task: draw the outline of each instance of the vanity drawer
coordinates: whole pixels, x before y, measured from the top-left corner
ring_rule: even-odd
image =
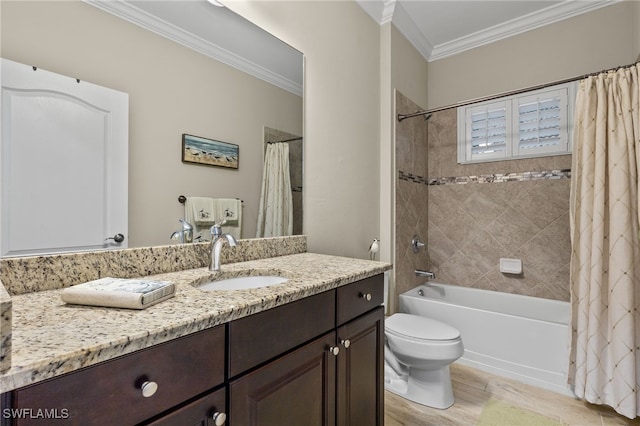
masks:
[[[380,274],[337,288],[336,308],[337,312],[337,325],[341,325],[360,315],[365,313],[383,303],[384,297],[384,274]]]
[[[224,382],[224,358],[225,336],[224,327],[220,326],[183,337],[40,383],[19,389],[13,393],[13,408],[50,410],[58,419],[29,418],[14,420],[14,425],[95,425],[136,424],[171,408]],[[157,391],[147,398],[142,395],[141,386],[145,381],[157,383]]]
[[[230,378],[235,376],[321,335],[335,327],[335,290],[331,290],[243,318],[228,323],[229,331],[228,364]]]

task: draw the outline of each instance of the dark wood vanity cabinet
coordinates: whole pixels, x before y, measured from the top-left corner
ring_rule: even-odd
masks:
[[[383,356],[384,340],[383,329],[384,311],[380,305],[383,300],[383,276],[379,275],[236,321],[229,324],[229,419],[232,426],[320,426],[329,425],[374,426],[383,424]],[[258,362],[247,362],[248,357]]]
[[[223,387],[222,399],[216,399],[204,409],[212,414],[218,410],[225,411],[224,388],[225,326],[218,326],[142,350],[90,367],[19,389],[11,393],[11,404],[14,414],[8,417],[3,409],[3,422],[15,426],[42,425],[135,425],[153,418],[161,413],[172,410],[217,388]],[[177,423],[156,423],[161,424],[181,424]]]
[[[383,424],[383,332],[383,274],[372,277],[180,338],[58,377],[3,394],[3,413],[9,407],[23,417],[3,417],[0,426],[48,425],[97,425],[212,426],[222,424],[236,426],[374,426]],[[45,418],[34,416],[39,408],[59,418]]]

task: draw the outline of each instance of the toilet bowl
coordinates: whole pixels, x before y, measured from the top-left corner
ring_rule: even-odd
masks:
[[[457,329],[439,321],[416,315],[397,313],[385,319],[385,389],[413,401],[430,407],[442,409],[450,407],[454,402],[449,365],[463,355],[464,350],[460,333]]]

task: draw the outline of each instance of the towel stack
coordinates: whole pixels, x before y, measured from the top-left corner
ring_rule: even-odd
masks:
[[[209,198],[208,197],[187,197],[185,204],[185,220],[194,226],[194,239],[199,235],[202,237],[198,241],[207,241],[211,239],[210,231],[210,227],[216,223],[225,220],[227,221],[222,227],[223,232],[231,234],[237,239],[241,239],[242,206],[241,201],[237,199]]]

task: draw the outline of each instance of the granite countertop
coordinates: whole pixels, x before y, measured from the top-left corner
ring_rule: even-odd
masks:
[[[192,269],[149,276],[144,278],[172,281],[178,285],[175,297],[140,311],[134,310],[68,305],[60,300],[60,289],[36,292],[12,297],[13,318],[11,368],[0,375],[0,393],[50,378],[243,317],[366,278],[391,269],[391,265],[381,262],[308,253],[283,256],[222,265],[222,273],[226,277],[251,271],[255,274],[278,273],[288,277],[288,282],[258,289],[225,291],[221,290],[205,292],[193,286],[208,281],[216,274],[205,268]]]

